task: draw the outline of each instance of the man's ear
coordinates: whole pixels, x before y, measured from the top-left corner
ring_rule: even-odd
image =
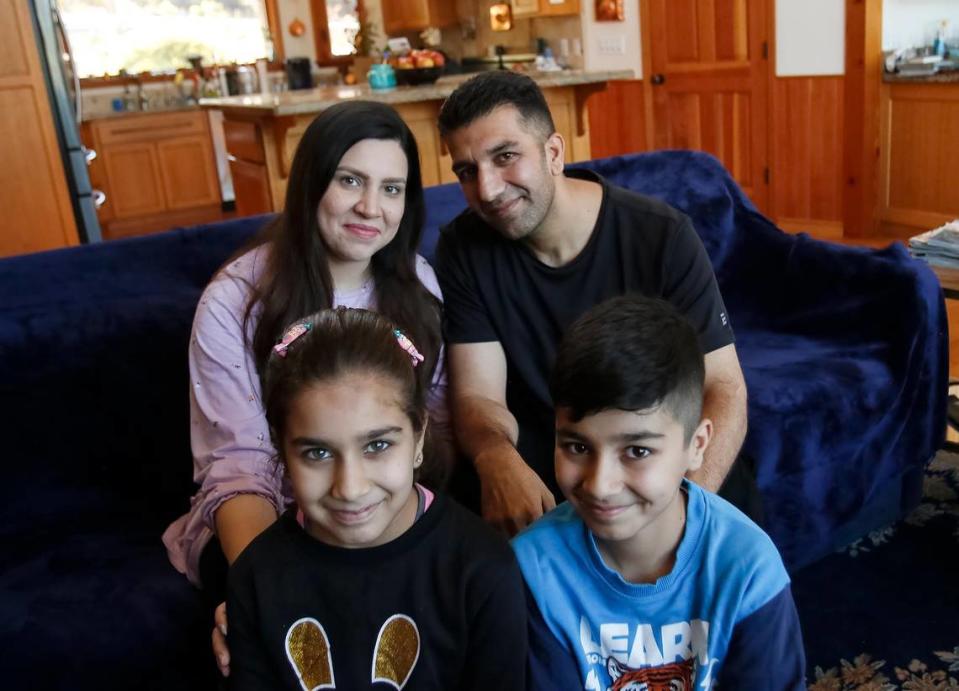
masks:
[[[698,470],[702,465],[704,458],[704,454],[708,446],[712,436],[713,430],[713,425],[710,419],[703,418],[693,433],[687,445],[688,463],[688,472],[692,472]]]
[[[566,143],[562,136],[557,132],[553,132],[546,140],[544,147],[546,153],[547,163],[550,173],[554,176],[558,176],[562,174],[565,166],[565,153]]]

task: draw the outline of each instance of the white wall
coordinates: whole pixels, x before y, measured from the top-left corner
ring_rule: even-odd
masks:
[[[950,26],[947,33],[947,38],[953,44],[959,43],[959,0],[883,0],[883,25],[882,46],[883,50],[914,47],[931,44],[936,35],[939,19],[950,19]]]
[[[584,68],[588,70],[609,70],[632,69],[636,79],[642,78],[642,53],[640,23],[639,0],[623,0],[625,21],[619,22],[596,22],[595,17],[595,0],[581,0],[581,19],[582,27]],[[623,54],[610,54],[601,50],[601,42],[614,43],[621,41],[624,49]]]
[[[310,57],[311,63],[315,64],[316,56],[315,46],[313,41],[314,31],[309,0],[279,0],[278,9],[280,28],[285,57]],[[288,28],[293,19],[299,19],[307,28],[301,36],[295,37],[290,34]]]
[[[775,20],[776,76],[840,75],[844,73],[845,3],[840,0],[775,0]]]

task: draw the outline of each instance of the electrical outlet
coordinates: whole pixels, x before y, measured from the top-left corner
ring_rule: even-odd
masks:
[[[603,55],[625,55],[626,50],[625,41],[625,36],[613,36],[611,37],[600,37],[598,40],[599,53]]]

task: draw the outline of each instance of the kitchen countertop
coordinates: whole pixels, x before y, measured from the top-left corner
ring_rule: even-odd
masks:
[[[375,90],[364,84],[349,86],[331,86],[305,90],[289,91],[278,94],[261,94],[201,99],[199,104],[203,107],[251,115],[286,116],[319,112],[343,100],[356,99],[372,100],[392,104],[396,104],[445,99],[460,84],[476,74],[460,74],[441,77],[436,83],[417,86],[404,86],[383,90]],[[528,73],[542,89],[561,87],[635,78],[632,70],[596,71],[566,70],[557,72],[532,72]]]
[[[157,107],[153,109],[141,110],[109,111],[96,112],[90,113],[84,112],[82,122],[89,122],[109,119],[124,118],[131,118],[154,115],[161,115],[165,114],[196,111],[200,109],[198,105],[194,104],[190,105],[184,104],[167,107]]]
[[[955,83],[959,84],[959,70],[949,70],[940,72],[933,75],[925,76],[904,76],[898,73],[883,73],[883,81],[886,83],[913,83],[917,84],[928,83]]]

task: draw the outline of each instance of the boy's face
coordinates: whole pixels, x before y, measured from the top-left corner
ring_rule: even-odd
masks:
[[[645,411],[604,410],[574,422],[565,408],[557,409],[557,437],[555,453],[555,468],[558,486],[600,542],[617,542],[633,540],[654,545],[659,535],[667,535],[682,526],[683,514],[679,491],[684,474],[700,467],[711,432],[711,421],[702,420],[687,445],[682,424],[661,405],[654,409]]]

